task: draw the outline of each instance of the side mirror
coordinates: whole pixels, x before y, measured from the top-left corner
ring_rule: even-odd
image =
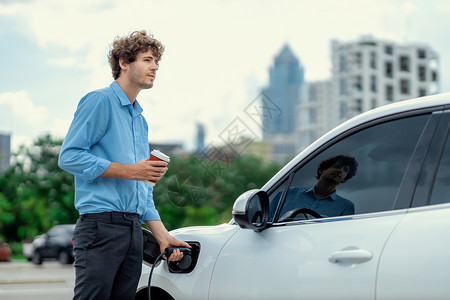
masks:
[[[246,228],[251,229],[255,231],[260,231],[264,229],[267,223],[269,211],[269,198],[266,192],[261,190],[254,189],[246,192],[239,196],[234,203],[232,212],[234,219],[239,225],[242,228]]]

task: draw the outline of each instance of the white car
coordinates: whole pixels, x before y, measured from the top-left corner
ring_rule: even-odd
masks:
[[[299,154],[260,189],[246,192],[237,199],[233,208],[233,220],[229,223],[216,226],[183,228],[171,232],[176,238],[197,243],[190,266],[182,271],[164,261],[155,267],[151,280],[152,299],[200,300],[237,299],[378,299],[450,299],[450,241],[447,237],[450,225],[450,94],[442,94],[387,105],[362,114],[340,125],[323,136]],[[335,193],[353,203],[354,212],[338,213],[322,213],[302,204],[285,214],[285,206],[296,199],[298,192],[315,186],[319,162],[341,154],[353,157],[358,163],[356,174],[346,182],[339,184]],[[150,268],[145,266],[135,299],[147,299],[147,287]],[[317,200],[320,209],[336,199]]]

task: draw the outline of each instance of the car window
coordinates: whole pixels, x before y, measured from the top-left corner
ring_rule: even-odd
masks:
[[[47,235],[50,237],[69,236],[73,234],[73,227],[63,226],[55,226],[48,231]]]
[[[326,217],[359,214],[393,210],[398,190],[416,145],[428,120],[431,115],[419,115],[378,124],[348,136],[323,151],[303,166],[295,173],[285,196],[281,197],[272,194],[270,198],[272,211],[278,206],[282,208],[278,213],[278,220],[294,209],[305,208],[311,209]],[[349,179],[337,173],[352,171],[345,164],[355,165],[352,160],[357,162],[356,173]],[[335,185],[335,193],[329,194],[325,198],[326,183],[333,185],[337,181],[343,181]],[[281,206],[276,203],[280,198],[285,202]],[[327,158],[332,158],[337,161],[326,162]],[[318,174],[319,165],[324,162],[322,168]],[[323,195],[319,195],[321,190]]]
[[[435,204],[450,203],[450,139],[447,138],[446,146],[445,147],[442,156],[431,196],[430,203],[431,205]]]
[[[269,221],[272,221],[275,214],[276,208],[277,210],[277,206],[280,202],[281,197],[282,198],[283,191],[284,191],[287,185],[287,181],[285,180],[276,190],[269,195]]]
[[[58,234],[58,228],[56,227],[54,227],[50,229],[47,233],[48,236],[51,237],[52,237]]]

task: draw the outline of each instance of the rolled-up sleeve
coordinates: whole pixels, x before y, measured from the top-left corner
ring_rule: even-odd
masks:
[[[102,174],[109,168],[111,161],[97,156],[91,153],[91,146],[97,143],[105,133],[108,127],[109,117],[109,111],[108,98],[101,93],[90,93],[83,98],[80,102],[75,113],[73,121],[65,138],[60,152],[58,164],[60,168],[87,181],[92,181]]]

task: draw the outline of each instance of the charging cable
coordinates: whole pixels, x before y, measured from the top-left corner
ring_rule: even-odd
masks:
[[[166,254],[167,250],[166,248],[166,251],[162,253],[157,257],[152,265],[151,270],[149,274],[148,287],[148,299],[151,300],[151,280],[153,271],[157,263],[161,260],[162,260],[164,255]]]
[[[180,249],[180,250],[184,255],[184,256],[181,261],[187,261],[189,266],[191,262],[191,251],[189,248],[181,247],[179,248],[166,248],[164,252],[162,253],[157,257],[152,265],[151,270],[149,274],[148,287],[148,299],[151,300],[151,280],[153,271],[157,263],[161,260],[162,260],[165,254],[168,259],[172,253],[175,249]]]

